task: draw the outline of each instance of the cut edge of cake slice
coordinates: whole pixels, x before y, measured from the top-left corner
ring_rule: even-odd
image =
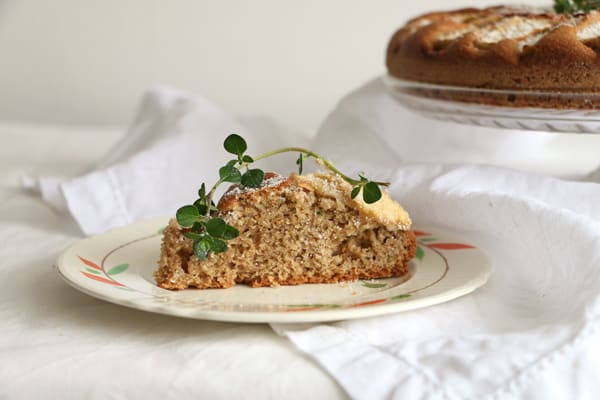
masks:
[[[416,242],[408,213],[383,190],[381,199],[370,205],[359,198],[351,199],[352,186],[336,174],[320,173],[284,177],[270,172],[259,187],[250,189],[233,186],[224,194],[218,204],[219,216],[239,230],[240,235],[229,242],[229,248],[223,253],[211,253],[207,260],[198,260],[193,253],[192,241],[184,236],[185,230],[173,218],[164,232],[158,269],[155,274],[157,285],[167,289],[206,288],[227,288],[239,283],[254,287],[305,284],[310,283],[329,283],[400,276],[408,274],[408,263],[416,253]]]

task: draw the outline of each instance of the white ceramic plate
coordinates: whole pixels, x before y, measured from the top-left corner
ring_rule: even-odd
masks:
[[[481,251],[443,230],[431,228],[417,230],[418,242],[417,256],[410,264],[411,276],[407,279],[394,278],[336,284],[316,284],[267,288],[250,288],[244,285],[238,285],[228,289],[170,291],[156,287],[153,277],[159,255],[162,228],[168,223],[166,218],[137,223],[77,242],[64,252],[57,262],[58,273],[74,288],[100,299],[141,310],[189,318],[239,322],[304,322],[340,320],[373,316],[415,309],[448,301],[472,292],[486,282],[490,274],[489,263]]]
[[[402,105],[426,117],[441,120],[471,125],[521,130],[527,130],[570,133],[600,133],[600,109],[564,109],[496,106],[442,99],[458,95],[481,94],[498,97],[504,99],[518,96],[522,98],[533,96],[537,99],[541,97],[550,102],[557,100],[584,102],[591,106],[600,107],[600,93],[569,93],[499,90],[447,86],[402,80],[385,74],[382,79],[390,94]]]

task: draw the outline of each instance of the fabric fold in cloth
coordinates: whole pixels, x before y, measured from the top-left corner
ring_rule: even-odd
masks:
[[[521,398],[552,398],[554,388],[534,386],[559,370],[571,370],[570,374],[552,378],[559,387],[571,394],[583,382],[587,390],[596,390],[600,365],[600,230],[600,208],[596,203],[600,196],[600,184],[571,182],[492,167],[466,166],[415,165],[399,168],[391,177],[390,193],[404,205],[418,224],[458,229],[467,242],[477,245],[491,258],[494,271],[488,284],[468,296],[441,305],[387,316],[319,325],[272,325],[277,332],[287,337],[318,362],[336,378],[353,398],[481,398],[494,395]]]
[[[334,376],[352,398],[425,398],[429,399],[498,398],[570,398],[575,392],[584,396],[597,392],[600,378],[600,293],[600,184],[557,180],[546,175],[598,181],[600,137],[501,130],[426,120],[399,106],[388,93],[380,80],[375,79],[343,98],[321,126],[314,143],[315,149],[341,162],[349,159],[362,160],[366,165],[346,164],[347,169],[366,171],[377,178],[391,181],[390,193],[406,207],[417,224],[458,229],[465,240],[479,246],[492,260],[494,272],[488,284],[471,295],[437,306],[389,316],[314,325],[271,325],[277,332],[287,337]],[[513,169],[489,167],[481,164],[509,167]],[[431,164],[406,165],[412,162],[426,162]],[[470,163],[466,167],[447,163]]]
[[[52,177],[26,177],[23,181],[24,186],[39,193],[46,201],[60,211],[66,211],[75,219],[84,233],[89,235],[151,217],[173,215],[179,206],[194,200],[201,181],[212,182],[221,166],[231,157],[223,149],[223,139],[232,132],[242,135],[248,143],[249,149],[254,155],[292,142],[303,147],[309,141],[303,136],[265,117],[242,117],[234,118],[204,98],[167,87],[156,87],[144,94],[134,121],[120,142],[87,174],[74,178]],[[287,157],[272,158],[261,165],[267,169],[290,172],[294,165]]]
[[[459,232],[465,240],[478,246],[490,257],[494,271],[489,283],[470,295],[429,308],[385,316],[325,324],[271,325],[275,331],[286,337],[324,368],[354,398],[403,398],[446,399],[495,397],[538,398],[598,392],[600,364],[600,184],[555,179],[546,175],[584,177],[599,166],[600,138],[581,137],[504,131],[427,121],[399,107],[376,79],[344,98],[322,125],[311,147],[337,162],[343,171],[365,171],[373,179],[390,180],[390,194],[402,203],[417,225],[438,226]],[[239,133],[247,139],[252,155],[281,146],[304,145],[308,140],[266,117],[234,118],[200,97],[164,87],[152,89],[142,100],[137,116],[121,142],[87,174],[74,178],[49,177],[23,181],[28,188],[38,189],[47,201],[59,208],[62,201],[87,235],[156,215],[172,215],[179,205],[194,200],[200,181],[213,182],[219,167],[229,160],[221,145],[228,133]],[[295,157],[270,159],[263,168],[285,173],[293,171]]]
[[[305,146],[309,141],[306,135],[292,130],[265,116],[237,117],[231,116],[203,97],[161,85],[150,90],[142,97],[136,116],[121,140],[87,174],[75,178],[53,177],[23,177],[23,186],[38,193],[54,208],[73,217],[85,235],[94,234],[138,220],[163,215],[172,215],[181,203],[193,198],[199,182],[210,181],[227,155],[221,151],[222,141],[230,133],[243,134],[254,154],[274,148],[288,145]],[[581,178],[600,166],[595,150],[600,144],[600,136],[574,139],[573,135],[554,135],[527,133],[458,125],[426,120],[400,107],[386,91],[380,79],[375,79],[345,97],[325,120],[312,144],[313,149],[336,161],[355,160],[381,167],[393,168],[401,162],[451,162],[491,164]],[[291,157],[281,157],[265,161],[263,167],[284,173],[291,172],[294,163]]]

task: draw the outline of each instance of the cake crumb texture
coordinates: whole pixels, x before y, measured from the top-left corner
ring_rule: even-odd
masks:
[[[351,186],[336,175],[316,174],[301,176],[295,174],[288,178],[271,177],[268,183],[256,189],[246,190],[234,186],[224,195],[218,205],[221,217],[240,231],[240,236],[228,242],[229,249],[223,253],[211,253],[207,260],[198,260],[193,253],[191,240],[182,236],[185,231],[173,218],[164,232],[158,269],[155,274],[157,284],[165,289],[208,288],[227,288],[237,284],[246,284],[253,287],[303,284],[308,283],[330,283],[406,275],[409,263],[416,253],[416,241],[408,214],[385,193],[381,209],[350,198]]]

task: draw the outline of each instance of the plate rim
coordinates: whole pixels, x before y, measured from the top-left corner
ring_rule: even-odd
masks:
[[[478,274],[473,276],[467,284],[423,297],[411,298],[405,301],[387,302],[387,299],[362,306],[352,306],[326,309],[322,308],[318,309],[291,311],[235,311],[211,310],[195,309],[192,313],[172,306],[166,307],[159,304],[151,306],[140,304],[133,300],[117,296],[107,296],[103,290],[93,290],[73,279],[64,272],[69,269],[65,260],[78,247],[94,241],[101,237],[109,236],[135,229],[145,224],[158,228],[166,225],[169,217],[158,217],[150,219],[139,221],[92,236],[75,241],[62,252],[57,259],[54,266],[59,276],[71,287],[92,297],[114,304],[142,311],[190,319],[245,323],[290,323],[329,322],[379,316],[394,313],[414,310],[447,302],[464,296],[471,293],[486,284],[492,273],[491,263],[489,258],[481,249],[467,244],[468,248],[476,252],[481,261],[478,267]],[[438,227],[414,228],[416,232],[423,232],[428,230],[448,232],[447,228]],[[143,235],[147,239],[160,234],[156,228],[156,233]],[[138,234],[134,239],[144,239]]]

